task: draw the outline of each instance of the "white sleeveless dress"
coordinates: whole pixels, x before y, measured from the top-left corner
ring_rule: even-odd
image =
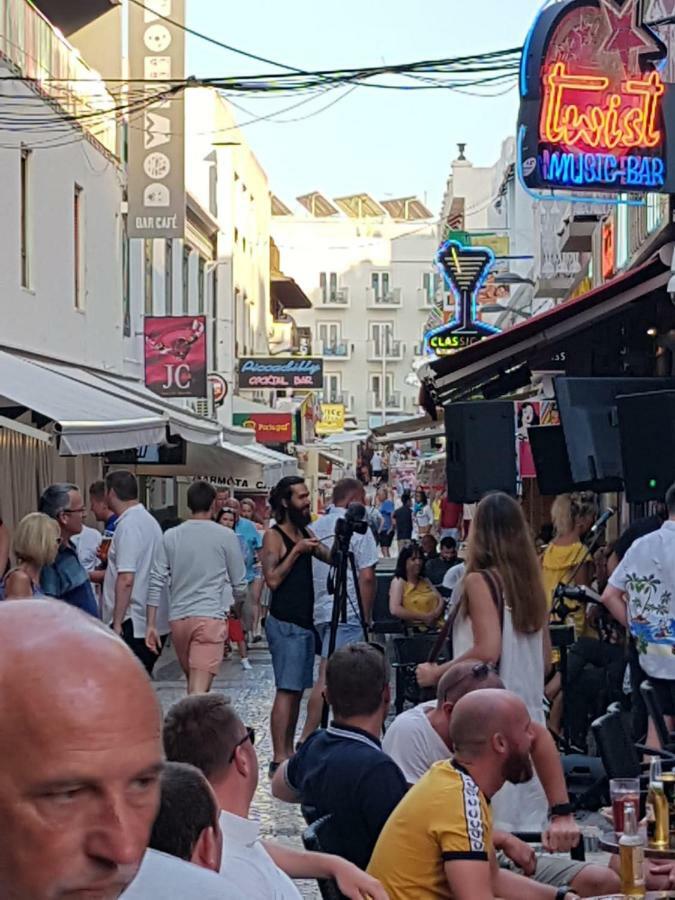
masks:
[[[510,608],[505,605],[503,619],[502,650],[499,665],[499,674],[507,689],[519,696],[526,705],[533,722],[545,725],[545,718],[543,706],[544,684],[543,636],[541,631],[531,634],[523,634],[516,631],[513,626]],[[540,831],[545,828],[548,816],[548,802],[536,773],[530,782],[518,785],[505,784],[491,800],[494,828],[506,831]],[[453,653],[456,658],[468,651],[474,644],[471,620],[461,611],[453,626]]]

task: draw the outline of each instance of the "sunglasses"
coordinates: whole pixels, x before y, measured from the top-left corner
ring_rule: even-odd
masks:
[[[492,664],[484,663],[476,663],[470,670],[462,676],[452,685],[447,689],[443,699],[445,700],[450,692],[455,690],[461,683],[470,678],[472,678],[478,681],[486,679],[492,673],[497,674],[497,667]]]
[[[248,739],[253,747],[255,743],[255,730],[250,727],[246,727],[246,732],[242,738],[236,743],[233,749],[230,757],[227,763],[231,763],[234,761],[236,750],[244,744]]]

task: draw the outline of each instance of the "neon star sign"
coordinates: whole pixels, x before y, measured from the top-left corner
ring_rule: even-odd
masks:
[[[478,318],[477,297],[495,263],[494,253],[489,249],[482,247],[468,247],[455,240],[449,240],[440,247],[436,257],[436,264],[443,275],[446,283],[455,300],[454,315],[451,321],[430,331],[425,335],[424,344],[425,353],[437,356],[444,356],[477,342],[483,338],[500,333],[500,329],[483,322]]]
[[[536,191],[542,188],[620,193],[672,191],[675,165],[669,166],[669,148],[675,136],[668,133],[673,127],[672,117],[663,114],[671,85],[663,83],[659,68],[666,56],[666,48],[643,21],[640,0],[564,0],[544,8],[527,39],[521,65],[521,107],[519,127],[519,175],[526,188]]]

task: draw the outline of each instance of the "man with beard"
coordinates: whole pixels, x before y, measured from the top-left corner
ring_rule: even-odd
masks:
[[[280,480],[269,496],[275,524],[264,536],[262,551],[263,574],[271,593],[269,613],[266,619],[266,633],[273,664],[276,692],[271,714],[271,731],[274,755],[268,771],[271,777],[282,762],[292,756],[301,700],[304,690],[312,688],[315,650],[315,634],[313,628],[314,599],[312,557],[329,563],[330,553],[307,528],[311,520],[310,494],[303,477],[289,476]]]
[[[566,891],[538,884],[522,876],[498,868],[493,846],[490,800],[505,783],[519,784],[529,781],[533,774],[530,752],[533,744],[532,724],[525,704],[514,693],[497,689],[484,689],[467,694],[456,703],[450,726],[450,739],[455,749],[454,759],[437,763],[410,790],[389,818],[375,847],[367,872],[381,881],[392,900],[444,898],[455,900],[492,900],[496,896],[520,900],[565,897]]]

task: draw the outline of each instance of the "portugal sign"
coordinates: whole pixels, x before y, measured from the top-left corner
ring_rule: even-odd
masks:
[[[669,113],[673,99],[669,96],[672,86],[663,82],[661,74],[667,51],[656,34],[642,21],[645,4],[638,0],[563,0],[543,8],[525,43],[521,65],[521,101],[519,125],[519,154],[520,176],[527,188],[621,193],[675,191],[675,161],[671,173],[668,156],[671,135],[675,141],[675,123]]]

